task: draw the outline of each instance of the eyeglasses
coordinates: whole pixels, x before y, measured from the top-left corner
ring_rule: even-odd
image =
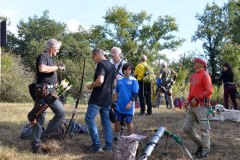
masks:
[[[96,55],[98,54],[94,54],[92,57],[92,60]]]

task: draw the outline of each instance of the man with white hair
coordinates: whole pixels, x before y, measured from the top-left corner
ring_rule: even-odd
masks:
[[[124,77],[122,71],[122,67],[124,63],[125,65],[126,61],[121,58],[122,51],[121,49],[117,47],[113,47],[111,50],[111,52],[112,62],[115,67],[116,71],[116,80],[118,80]]]
[[[196,150],[195,154],[197,158],[207,157],[207,154],[209,154],[210,148],[210,124],[208,118],[208,104],[206,104],[206,99],[210,99],[210,97],[212,93],[212,85],[211,78],[209,74],[205,69],[207,65],[207,60],[204,56],[200,56],[194,59],[194,65],[195,73],[191,75],[190,80],[190,86],[189,93],[186,104],[189,106],[184,123],[183,127],[183,131],[189,136],[189,138],[193,140],[198,146],[197,150]],[[194,123],[195,123],[198,122],[201,130],[201,136],[197,134],[197,132]]]
[[[140,63],[136,66],[134,74],[138,81],[139,87],[139,94],[138,92],[140,104],[141,109],[140,110],[140,115],[144,115],[145,113],[145,100],[146,98],[147,110],[147,115],[152,115],[152,109],[151,92],[151,83],[145,83],[144,84],[143,79],[145,75],[145,66],[147,66],[147,57],[144,55],[142,55],[140,61]]]
[[[60,47],[62,43],[52,38],[47,41],[46,46],[46,51],[38,56],[36,62],[36,68],[37,74],[36,72],[37,80],[37,85],[45,85],[50,93],[56,91],[57,83],[58,83],[57,76],[57,70],[61,70],[65,69],[65,66],[63,65],[58,66],[54,64],[54,59],[53,59],[57,54],[59,51]],[[45,132],[45,135],[50,135],[54,136],[58,131],[60,125],[61,125],[64,118],[64,114],[65,114],[63,106],[61,102],[57,99],[50,105],[49,106],[52,111],[53,111],[54,115],[53,119],[50,121]],[[31,140],[32,152],[38,154],[42,153],[42,149],[41,147],[40,140],[43,130],[42,132],[42,127],[44,123],[45,117],[46,112],[44,110],[36,119],[36,123],[33,125],[32,130],[32,136]],[[39,101],[35,100],[35,104]],[[34,107],[37,107],[37,105],[34,105]],[[36,99],[40,98],[36,97]]]
[[[117,47],[113,47],[111,50],[111,54],[112,60],[111,62],[114,66],[116,70],[116,81],[123,78],[124,76],[122,70],[122,66],[127,62],[121,58],[122,51],[121,49]],[[121,123],[121,129],[124,130],[126,129],[126,125],[123,120]],[[114,85],[113,93],[113,97],[115,97],[115,87]]]

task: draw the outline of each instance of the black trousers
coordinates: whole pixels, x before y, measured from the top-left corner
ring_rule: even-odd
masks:
[[[236,99],[236,86],[235,84],[232,84],[228,85],[224,85],[224,105],[226,109],[229,109],[228,101],[229,97],[229,95],[231,99],[235,110],[239,109],[238,108],[238,107]]]
[[[151,114],[152,112],[152,108],[151,93],[151,83],[145,83],[142,81],[138,81],[139,87],[139,93],[138,93],[140,104],[141,109],[140,110],[141,113],[145,113],[145,102],[146,100],[147,108],[147,113]]]

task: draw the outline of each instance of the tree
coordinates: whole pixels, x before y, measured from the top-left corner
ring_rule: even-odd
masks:
[[[57,22],[54,20],[50,19],[48,15],[49,11],[46,10],[41,17],[37,17],[36,15],[31,18],[32,17],[29,17],[27,22],[24,22],[22,19],[19,23],[17,27],[18,29],[18,34],[17,41],[10,47],[13,51],[15,53],[21,56],[23,60],[24,64],[32,69],[35,69],[35,60],[38,54],[42,53],[45,47],[44,44],[49,38],[55,38],[59,40],[61,40],[64,32],[66,28],[66,25],[62,23]]]
[[[219,66],[220,60],[219,62],[220,51],[226,39],[227,23],[227,17],[225,7],[221,8],[213,2],[212,5],[207,4],[203,14],[197,14],[196,17],[199,22],[199,24],[197,28],[197,30],[192,38],[193,41],[202,40],[203,42],[203,48],[206,52],[209,57],[209,68],[212,78],[213,83],[216,83],[216,79],[218,76],[219,70]]]
[[[20,57],[10,53],[3,52],[2,59],[2,75],[0,91],[0,101],[3,102],[31,102],[32,100],[28,91],[28,84],[32,82],[34,77],[32,73],[28,71],[22,63]]]
[[[229,40],[230,38],[231,43],[235,43],[240,44],[240,13],[240,0],[230,0],[227,5],[226,9],[228,16],[228,35],[227,33]]]
[[[141,11],[140,13],[136,13],[130,12],[124,7],[115,6],[107,10],[106,14],[104,17],[105,21],[105,25],[101,25],[93,26],[91,29],[92,36],[91,39],[92,46],[97,46],[105,49],[109,51],[114,46],[120,47],[123,50],[124,56],[129,61],[136,65],[138,61],[141,54],[146,54],[150,60],[156,59],[158,52],[163,49],[175,49],[183,43],[183,39],[178,39],[171,33],[178,30],[178,28],[174,18],[169,16],[159,16],[156,20],[151,23],[151,15],[148,15],[146,11]]]
[[[239,66],[240,60],[240,45],[238,44],[233,44],[229,43],[227,44],[226,44],[222,50],[221,55],[221,62],[222,62],[221,66],[223,66],[223,63],[227,62],[232,66],[233,70],[235,76],[234,77],[235,82],[239,85],[240,85],[240,73],[239,68],[240,70]]]

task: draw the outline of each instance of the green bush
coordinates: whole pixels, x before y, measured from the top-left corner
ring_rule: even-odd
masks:
[[[3,53],[1,58],[2,64],[1,63],[2,69],[1,78],[0,99],[1,102],[31,102],[32,100],[28,91],[28,85],[32,82],[34,78],[34,74],[28,71],[23,65],[20,58],[10,53]]]

